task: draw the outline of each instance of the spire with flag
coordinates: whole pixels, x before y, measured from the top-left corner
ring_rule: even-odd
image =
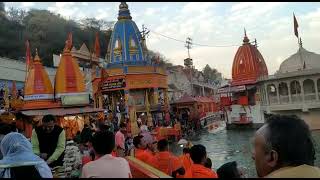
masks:
[[[25,44],[26,46],[26,58],[25,56],[26,62],[26,72],[25,79],[26,81],[28,70],[29,72],[29,68],[31,61],[30,46],[28,39]]]
[[[72,48],[72,34],[73,33],[69,32],[67,42],[66,40],[65,50],[66,50],[70,51]]]

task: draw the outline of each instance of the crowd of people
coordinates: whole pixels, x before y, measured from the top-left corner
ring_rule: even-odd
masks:
[[[208,157],[206,147],[200,144],[185,146],[181,156],[174,155],[169,149],[169,143],[167,139],[155,140],[146,126],[140,126],[141,132],[134,137],[128,133],[125,122],[120,122],[118,128],[111,130],[111,126],[103,124],[99,125],[94,129],[87,124],[75,139],[66,139],[64,129],[55,124],[55,116],[47,115],[43,117],[41,126],[34,128],[30,142],[23,134],[16,132],[15,128],[10,125],[0,124],[0,178],[38,177],[47,178],[52,178],[56,167],[64,167],[64,177],[97,178],[129,178],[133,177],[129,164],[124,156],[133,156],[137,159],[157,169],[170,176],[177,178],[243,178],[243,172],[239,168],[237,162],[229,162],[214,170],[211,165],[215,160]],[[315,153],[314,145],[309,127],[304,121],[295,116],[271,115],[261,128],[257,130],[254,136],[252,158],[255,164],[257,177],[316,177],[320,178],[320,169],[314,165]]]

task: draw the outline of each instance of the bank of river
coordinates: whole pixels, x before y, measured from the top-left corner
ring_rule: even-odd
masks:
[[[208,155],[211,159],[213,163],[213,168],[216,169],[226,162],[236,161],[240,167],[244,168],[247,177],[256,177],[256,174],[254,162],[252,159],[251,154],[252,145],[251,141],[253,136],[255,132],[254,130],[229,130],[227,131],[225,130],[217,134],[210,134],[206,132],[202,132],[198,137],[199,138],[191,143],[196,144],[202,144],[207,147]],[[316,161],[315,165],[319,167],[320,165],[320,131],[313,131],[312,133],[314,140],[316,148]],[[176,154],[180,154],[182,150],[178,146],[174,145],[170,148],[172,148]]]

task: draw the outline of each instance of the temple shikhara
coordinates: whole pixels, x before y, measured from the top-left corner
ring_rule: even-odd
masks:
[[[27,137],[30,137],[32,128],[31,124],[37,123],[40,117],[47,114],[51,114],[57,116],[59,120],[59,124],[66,129],[66,133],[67,139],[73,139],[77,132],[82,130],[85,121],[89,122],[87,114],[91,113],[103,111],[102,109],[97,109],[90,106],[89,101],[89,93],[85,90],[84,76],[80,70],[76,58],[72,57],[70,51],[70,47],[72,43],[70,38],[69,38],[63,51],[60,62],[55,75],[54,84],[52,84],[46,71],[41,63],[41,59],[36,51],[35,56],[29,68],[25,84],[24,92],[25,93],[22,105],[17,110],[30,117],[31,122],[27,123],[27,121],[23,122],[24,129],[27,133]]]
[[[152,119],[159,120],[163,119],[165,115],[169,111],[167,75],[165,69],[152,62],[150,57],[148,55],[145,37],[143,32],[141,33],[130,15],[127,3],[120,3],[119,9],[118,20],[114,26],[109,45],[106,57],[107,62],[106,66],[102,69],[100,76],[93,79],[93,90],[95,102],[95,107],[104,108],[113,112],[117,112],[121,120],[124,121],[126,115],[129,115],[130,121],[132,125],[131,129],[133,134],[137,133],[136,118],[143,113],[147,115],[147,121],[149,126],[152,126]]]
[[[222,111],[224,112],[224,117],[228,124],[238,125],[245,124],[255,125],[264,123],[264,117],[262,112],[261,114],[260,93],[258,90],[258,82],[260,78],[268,76],[268,71],[263,57],[257,48],[256,44],[252,44],[247,36],[246,31],[244,33],[243,45],[238,48],[233,61],[232,72],[232,77],[231,84],[225,87],[218,88],[218,94],[220,94],[220,99]]]

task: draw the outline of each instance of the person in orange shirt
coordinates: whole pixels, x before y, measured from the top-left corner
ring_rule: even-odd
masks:
[[[183,148],[183,153],[179,158],[183,164],[184,169],[187,170],[188,170],[193,163],[190,156],[190,149],[188,148]]]
[[[198,144],[200,145],[194,145],[190,150],[190,155],[193,162],[193,163],[187,171],[184,177],[187,178],[218,178],[218,175],[213,170],[208,168],[204,166],[206,164],[207,158],[206,148],[202,145]]]
[[[135,137],[134,136],[133,143],[135,148],[134,151],[134,157],[150,165],[153,165],[155,163],[155,159],[151,152],[147,150],[146,142],[144,141],[143,136],[139,135]]]
[[[168,141],[165,139],[163,139],[159,141],[157,147],[159,152],[155,155],[155,162],[154,167],[167,174],[173,177],[177,177],[177,175],[184,175],[185,171],[181,162],[179,158],[175,156],[171,153],[169,152]]]

